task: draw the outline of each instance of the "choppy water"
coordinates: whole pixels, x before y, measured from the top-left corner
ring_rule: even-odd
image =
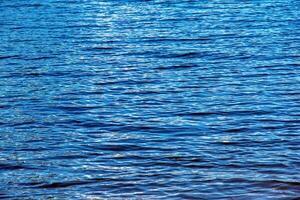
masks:
[[[300,199],[300,33],[300,2],[295,0],[257,0],[249,1],[225,0],[171,0],[138,1],[110,0],[1,0],[0,8],[0,198],[16,199],[197,199]]]

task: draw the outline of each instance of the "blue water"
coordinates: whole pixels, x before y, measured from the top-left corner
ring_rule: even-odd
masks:
[[[225,0],[147,0],[2,0],[0,4],[0,199],[55,199],[60,200],[91,199],[223,199],[238,200],[261,199],[300,199],[300,2],[296,0]]]

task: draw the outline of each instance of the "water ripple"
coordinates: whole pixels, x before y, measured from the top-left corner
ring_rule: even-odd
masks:
[[[185,199],[299,199],[300,115],[300,55],[299,2],[292,0],[247,1],[149,0],[88,0],[28,0],[17,0],[0,2],[0,199]]]

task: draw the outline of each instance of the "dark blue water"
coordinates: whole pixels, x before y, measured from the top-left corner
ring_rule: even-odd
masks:
[[[87,199],[235,199],[300,199],[300,5],[298,0],[226,0],[157,0],[149,1],[105,0],[1,0],[0,8],[0,199],[54,199],[61,200]]]

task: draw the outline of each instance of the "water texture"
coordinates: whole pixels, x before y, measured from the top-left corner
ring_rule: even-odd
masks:
[[[300,199],[300,193],[300,18],[300,2],[296,0],[152,0],[0,0],[0,199],[55,199],[59,200],[92,199],[245,199]]]

